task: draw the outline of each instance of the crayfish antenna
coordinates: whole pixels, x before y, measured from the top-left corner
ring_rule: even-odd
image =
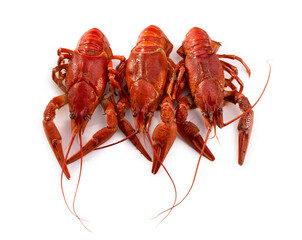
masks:
[[[75,215],[83,226],[84,228],[90,232],[91,232],[91,230],[87,228],[85,224],[84,224],[82,219],[80,218],[76,212],[75,207],[75,202],[79,186],[82,172],[83,158],[83,150],[82,146],[83,148],[82,139],[82,133],[80,129],[79,134],[80,150],[81,155],[80,166],[79,174],[76,188],[73,201],[73,211]]]
[[[147,146],[146,142],[146,138],[145,134],[141,134],[139,138],[139,141],[141,141],[141,137],[143,139],[143,143],[145,147]]]
[[[96,148],[94,149],[97,150],[98,150],[113,146],[123,142],[133,137],[138,134],[138,130],[134,132],[128,136],[121,140],[114,143],[103,146]]]
[[[86,227],[83,222],[83,221],[87,221],[82,219],[78,216],[78,215],[75,210],[75,201],[79,185],[81,176],[82,169],[83,155],[82,142],[81,131],[79,131],[79,137],[81,153],[81,157],[80,170],[77,184],[73,200],[73,209],[72,211],[68,204],[66,198],[64,191],[63,184],[63,172],[62,170],[61,177],[61,189],[64,201],[68,209],[71,213],[73,215],[79,220],[84,227],[84,228],[90,232],[92,231]],[[67,159],[72,145],[77,134],[75,131],[72,136],[71,140],[68,146],[68,148],[66,156],[64,160],[64,164],[66,164]]]
[[[164,213],[168,211],[170,213],[172,209],[181,204],[187,197],[191,191],[195,182],[199,166],[201,158],[204,152],[206,144],[209,138],[209,135],[211,131],[211,128],[209,128],[205,139],[203,147],[202,147],[198,161],[194,175],[191,185],[188,191],[181,201],[176,204],[175,204],[170,208],[163,211],[157,215],[158,216],[153,217],[153,219],[158,217]]]
[[[214,133],[213,137],[209,137],[209,139],[214,139],[215,137],[219,144],[220,144],[219,138],[218,137],[216,128],[216,124],[215,123],[213,124],[214,128]]]
[[[64,201],[69,211],[75,216],[74,212],[71,210],[67,202],[63,186],[63,176],[64,172],[62,169],[61,176],[61,181],[60,179],[61,186],[61,190]],[[64,159],[63,163],[65,166],[67,159],[68,155],[70,151],[72,145],[76,136],[76,133],[74,132],[71,139],[70,143],[68,144],[68,148],[66,156]]]
[[[167,209],[168,213],[157,225],[158,226],[168,217],[175,206],[177,199],[177,191],[176,186],[171,176],[166,168],[160,159],[157,152],[156,152],[152,142],[151,139],[151,138],[148,132],[146,132],[147,137],[149,141],[154,152],[156,158],[158,158],[161,165],[167,174],[170,179],[174,189],[175,194],[175,198],[173,204],[171,208]],[[154,219],[153,217],[152,219]]]

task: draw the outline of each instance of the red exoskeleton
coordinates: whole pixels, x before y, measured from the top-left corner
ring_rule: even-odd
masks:
[[[180,63],[179,73],[173,95],[177,98],[178,104],[176,116],[179,132],[190,144],[199,149],[203,148],[203,143],[200,145],[195,136],[200,137],[198,128],[191,122],[186,121],[187,115],[187,110],[193,107],[197,107],[200,111],[205,121],[206,127],[208,130],[207,139],[211,130],[217,126],[221,128],[227,125],[223,121],[223,108],[226,102],[230,102],[234,104],[238,104],[241,111],[250,111],[241,117],[238,125],[239,135],[239,151],[238,162],[241,166],[243,164],[252,130],[254,115],[251,105],[246,97],[242,93],[243,87],[243,83],[238,76],[237,68],[221,59],[222,58],[227,58],[240,61],[243,65],[250,76],[250,70],[240,57],[233,55],[220,55],[216,54],[220,46],[218,42],[212,41],[206,32],[200,28],[194,27],[187,34],[182,44],[177,53],[183,58]],[[189,87],[190,96],[180,97],[183,85],[181,82],[185,73],[185,80]],[[224,71],[230,74],[230,79],[224,79]],[[232,81],[237,81],[240,86],[239,92]],[[229,91],[224,89],[230,87]]]
[[[130,135],[134,130],[128,121],[124,118],[125,114],[125,109],[130,107],[132,111],[135,125],[135,131],[146,134],[149,139],[149,127],[154,113],[162,103],[161,115],[162,121],[155,129],[152,136],[154,143],[154,154],[152,171],[155,175],[160,166],[156,154],[163,161],[175,139],[177,131],[177,126],[174,120],[174,109],[171,100],[166,95],[166,86],[172,76],[172,72],[175,65],[169,56],[172,50],[173,46],[161,29],[155,26],[149,26],[142,31],[138,38],[136,45],[132,50],[126,64],[125,73],[126,85],[128,96],[122,96],[117,105],[118,114],[120,119],[119,126],[126,136]],[[141,151],[142,145],[133,144]]]
[[[103,97],[105,88],[108,81],[111,86],[119,89],[119,85],[115,79],[116,71],[112,67],[112,59],[118,59],[125,62],[124,56],[114,56],[110,48],[109,42],[105,36],[100,30],[93,28],[83,34],[74,51],[63,48],[58,49],[58,66],[53,69],[52,76],[54,81],[62,90],[64,94],[56,97],[51,100],[45,109],[43,121],[44,131],[52,149],[66,177],[70,179],[70,174],[67,168],[66,161],[62,147],[62,140],[61,135],[53,121],[55,117],[55,111],[69,103],[69,108],[72,130],[73,133],[69,148],[69,150],[75,137],[78,135],[81,147],[80,156],[83,156],[82,144],[82,140],[81,136],[88,122],[97,106],[101,103],[107,116],[107,122],[108,126],[98,131],[89,142],[89,147],[92,149],[108,140],[117,130],[118,122],[113,103],[107,98]]]

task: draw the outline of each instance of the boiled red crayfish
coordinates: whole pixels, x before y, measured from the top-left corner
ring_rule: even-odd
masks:
[[[125,58],[121,56],[114,56],[110,47],[109,42],[105,36],[100,30],[93,28],[83,34],[74,51],[63,48],[58,49],[58,66],[53,69],[52,76],[54,81],[62,90],[64,94],[56,97],[51,100],[47,106],[44,113],[43,123],[45,134],[56,157],[66,177],[70,179],[70,174],[67,168],[66,161],[62,147],[62,137],[53,121],[55,117],[55,111],[69,103],[69,110],[73,135],[70,143],[70,147],[76,135],[79,135],[81,146],[80,155],[83,156],[81,135],[84,131],[87,124],[97,106],[101,103],[105,110],[108,126],[98,131],[89,142],[85,149],[86,154],[89,149],[93,149],[106,141],[117,131],[118,121],[113,103],[110,101],[110,97],[104,97],[104,93],[107,82],[113,87],[120,89],[119,85],[115,78],[118,74],[112,66],[112,59],[118,59],[124,62]]]
[[[195,107],[199,109],[204,119],[208,133],[205,142],[207,141],[210,131],[217,126],[220,128],[227,126],[223,121],[223,108],[226,102],[230,102],[234,104],[238,104],[241,111],[246,112],[240,119],[238,126],[239,134],[239,153],[238,162],[241,166],[244,161],[248,145],[252,130],[254,115],[251,105],[247,97],[242,94],[243,87],[243,83],[238,76],[238,72],[236,67],[220,59],[227,58],[240,61],[243,65],[250,76],[251,71],[242,59],[234,55],[220,55],[216,54],[220,46],[219,42],[212,41],[208,34],[200,28],[194,27],[187,34],[181,46],[177,52],[182,58],[179,64],[179,71],[176,85],[173,96],[178,99],[178,104],[176,116],[179,132],[188,142],[192,146],[200,151],[205,144],[198,133],[198,128],[193,123],[186,121],[188,109]],[[182,87],[178,88],[183,80],[184,74],[186,83],[189,87],[189,96],[181,97]],[[230,79],[225,79],[224,72],[230,73]],[[239,92],[233,82],[236,81],[240,86]],[[225,90],[228,86],[231,90]]]
[[[152,171],[155,175],[161,165],[158,161],[162,162],[166,156],[176,137],[177,130],[177,126],[174,120],[174,110],[173,105],[170,99],[166,94],[166,87],[170,80],[175,65],[169,56],[172,50],[173,46],[161,29],[155,26],[149,26],[140,33],[136,45],[132,50],[126,64],[125,73],[126,86],[128,95],[121,97],[117,104],[119,119],[119,126],[126,136],[130,135],[134,130],[128,121],[124,118],[126,108],[131,108],[133,115],[136,131],[147,135],[149,139],[149,128],[154,112],[158,109],[161,103],[161,114],[162,122],[155,129],[152,136],[154,148],[154,154]],[[134,144],[141,152],[142,145]]]

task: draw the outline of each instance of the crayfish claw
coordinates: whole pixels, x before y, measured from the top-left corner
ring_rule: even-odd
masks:
[[[121,130],[127,137],[134,133],[135,131],[131,125],[126,119],[122,118],[121,120],[120,118],[118,125]],[[134,137],[129,138],[129,139],[136,148],[144,155],[147,160],[152,161],[152,159],[141,143],[137,135],[132,136]]]
[[[156,174],[163,162],[170,149],[173,144],[177,134],[177,124],[173,121],[171,121],[171,122],[158,124],[156,128],[154,130],[152,137],[154,148],[154,155],[152,169],[152,174]]]
[[[238,125],[239,135],[239,144],[238,163],[240,165],[242,165],[244,161],[248,146],[249,140],[251,135],[253,123],[253,118],[254,114],[252,110],[250,112],[241,118]]]
[[[204,144],[205,144],[203,139],[199,133],[199,129],[194,123],[187,121],[183,122],[185,123],[177,123],[179,135],[180,134],[188,144],[198,152],[199,152],[200,154]],[[215,159],[214,155],[211,152],[207,146],[205,146],[203,154],[204,158],[205,157],[211,161],[214,161]]]

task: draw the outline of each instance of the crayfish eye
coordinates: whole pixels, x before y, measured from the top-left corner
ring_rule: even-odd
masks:
[[[75,119],[75,114],[71,112],[70,114],[70,118],[73,119]]]
[[[133,113],[133,117],[137,117],[137,113]]]
[[[85,115],[87,116],[84,116],[83,120],[84,118],[84,121],[92,119],[91,118],[91,116],[89,115]]]
[[[221,115],[223,113],[223,109],[221,108],[219,109],[218,110],[218,115]]]
[[[205,110],[203,111],[204,117],[209,118],[209,115],[207,111]]]

